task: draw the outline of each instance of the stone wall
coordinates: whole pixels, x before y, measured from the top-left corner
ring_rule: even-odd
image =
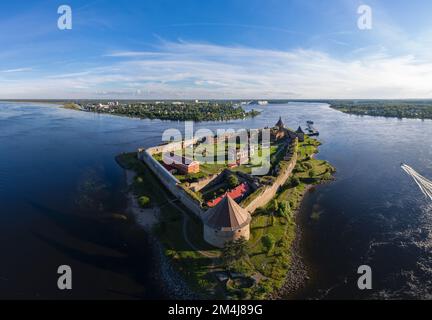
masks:
[[[152,155],[160,153],[165,153],[177,151],[195,144],[198,142],[198,139],[191,139],[189,140],[177,142],[173,142],[153,147],[146,149],[147,152]]]
[[[288,179],[291,175],[297,161],[297,152],[294,152],[293,156],[288,165],[284,170],[284,171],[279,174],[275,181],[272,185],[265,188],[261,195],[257,197],[245,208],[248,212],[252,214],[254,212],[259,208],[264,206],[275,197],[280,187],[285,184]]]
[[[204,211],[201,207],[200,203],[191,198],[179,185],[180,181],[167,171],[159,162],[154,159],[152,155],[155,148],[150,149],[145,150],[142,149],[138,150],[138,156],[139,160],[143,161],[158,178],[161,183],[187,208],[200,218],[204,212]]]

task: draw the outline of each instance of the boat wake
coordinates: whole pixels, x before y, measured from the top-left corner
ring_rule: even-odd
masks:
[[[432,182],[426,178],[422,176],[412,168],[406,164],[402,164],[401,167],[409,176],[411,176],[425,196],[432,200]]]

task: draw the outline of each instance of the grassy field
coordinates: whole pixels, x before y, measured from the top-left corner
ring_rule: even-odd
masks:
[[[203,178],[221,173],[223,170],[228,169],[234,172],[242,172],[250,175],[254,166],[260,166],[261,162],[257,163],[245,164],[230,168],[228,164],[227,158],[229,147],[240,149],[246,146],[239,143],[233,144],[227,143],[225,149],[216,148],[217,145],[210,145],[209,147],[205,147],[206,152],[205,158],[210,159],[214,159],[214,163],[207,163],[198,159],[200,162],[200,173],[191,176],[179,174],[175,174],[175,177],[182,182],[186,182],[193,178]],[[280,161],[280,158],[284,156],[285,145],[282,143],[271,145],[270,150],[270,157],[273,163]],[[157,162],[163,163],[162,154],[154,154],[153,157]],[[184,149],[182,150],[177,150],[174,154],[181,156],[186,153]],[[197,155],[201,152],[195,150],[199,150],[204,148],[202,144],[201,144],[194,148]],[[221,164],[218,160],[219,155],[225,158],[225,162]],[[258,156],[262,155],[261,145],[259,145],[257,152]],[[255,159],[252,156],[252,161]]]

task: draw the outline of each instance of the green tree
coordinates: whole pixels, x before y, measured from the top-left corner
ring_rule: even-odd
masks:
[[[233,189],[239,185],[239,180],[237,176],[233,174],[232,174],[228,176],[228,185],[230,189]]]
[[[287,218],[288,219],[290,217],[291,213],[291,208],[288,202],[286,201],[282,201],[279,206],[279,210],[277,212],[278,216]]]
[[[277,199],[273,200],[273,208],[274,212],[277,212],[279,209],[279,204],[277,200],[275,200]]]
[[[267,254],[274,248],[275,242],[274,236],[271,234],[266,234],[262,239],[262,243],[265,249]]]
[[[300,181],[298,177],[292,177],[290,183],[291,181],[291,186],[296,187],[300,185]]]
[[[234,263],[239,260],[243,259],[248,256],[247,248],[248,250],[247,241],[244,237],[242,237],[234,241],[232,241],[226,242],[222,250],[222,253],[221,258],[223,262],[223,263],[227,269],[231,269]]]
[[[281,217],[283,217],[285,215],[286,207],[286,201],[282,201],[279,206],[278,210],[277,211],[277,215]]]
[[[236,253],[238,259],[242,259],[248,256],[248,248],[247,241],[244,237],[240,237],[240,238],[234,241]]]
[[[328,172],[324,174],[322,178],[324,180],[331,180],[332,178],[332,177],[331,173]]]
[[[309,176],[310,178],[314,178],[316,175],[316,173],[314,169],[311,169],[309,172]]]
[[[150,205],[151,201],[149,197],[145,196],[142,196],[138,198],[138,202],[141,207],[144,208],[148,208]]]

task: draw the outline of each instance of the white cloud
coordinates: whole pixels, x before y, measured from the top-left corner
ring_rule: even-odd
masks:
[[[14,73],[23,72],[32,71],[32,68],[17,68],[15,69],[10,69],[4,70],[0,70],[0,73]]]
[[[369,50],[359,51],[350,58],[337,58],[320,51],[298,49],[288,51],[260,49],[238,46],[227,46],[179,41],[180,42],[163,42],[156,52],[141,52],[131,51],[109,53],[109,64],[102,67],[89,68],[71,73],[30,78],[24,78],[19,82],[7,82],[0,87],[0,97],[33,98],[95,98],[102,96],[129,98],[221,98],[399,98],[432,98],[432,61],[407,54],[393,56],[381,51],[373,52]],[[7,80],[0,76],[0,80]]]

